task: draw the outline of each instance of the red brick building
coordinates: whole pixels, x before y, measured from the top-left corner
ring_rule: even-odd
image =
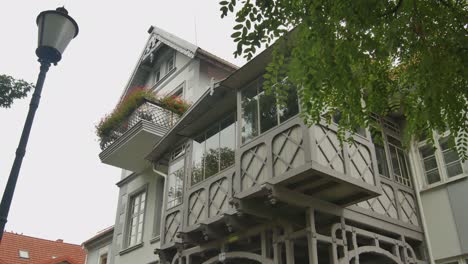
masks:
[[[65,243],[61,239],[54,241],[38,238],[7,232],[6,231],[0,244],[0,264],[85,264],[86,253],[80,245]]]

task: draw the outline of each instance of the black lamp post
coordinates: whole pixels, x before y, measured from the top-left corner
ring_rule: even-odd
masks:
[[[28,140],[36,110],[39,104],[40,97],[47,72],[52,62],[55,66],[61,60],[62,54],[72,39],[78,35],[78,26],[74,19],[68,15],[67,11],[64,7],[53,10],[44,11],[39,14],[36,21],[38,26],[38,47],[36,50],[36,54],[40,63],[40,71],[32,98],[29,107],[29,111],[23,129],[18,147],[16,151],[15,159],[11,169],[7,184],[4,191],[0,206],[0,242],[2,238],[7,220],[8,214],[15,188]]]

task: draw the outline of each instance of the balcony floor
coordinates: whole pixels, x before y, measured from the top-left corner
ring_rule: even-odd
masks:
[[[150,164],[145,158],[150,153],[154,146],[162,137],[167,131],[167,129],[151,122],[144,120],[140,120],[138,123],[128,130],[98,155],[103,163],[117,167],[135,172],[139,172]]]

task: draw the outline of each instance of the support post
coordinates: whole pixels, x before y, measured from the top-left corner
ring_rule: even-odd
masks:
[[[308,207],[307,212],[307,223],[310,231],[309,231],[307,235],[308,241],[308,247],[309,263],[312,264],[318,264],[317,243],[316,229],[315,220],[315,213],[314,209]]]
[[[39,104],[42,90],[46,75],[50,67],[51,63],[44,60],[39,60],[41,66],[34,92],[30,102],[28,114],[24,126],[16,153],[15,159],[11,169],[7,184],[0,204],[0,242],[1,242],[8,216],[9,211],[14,193],[17,181],[26,149],[35,114]]]
[[[286,238],[285,242],[286,264],[295,264],[294,251],[294,240],[289,237],[290,235],[293,231],[292,227],[289,225],[285,228],[285,232]]]

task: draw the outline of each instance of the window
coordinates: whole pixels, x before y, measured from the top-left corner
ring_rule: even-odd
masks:
[[[107,253],[104,254],[100,256],[99,264],[107,264],[107,258],[108,260]]]
[[[143,226],[145,213],[146,191],[142,191],[130,197],[129,210],[129,216],[128,235],[127,246],[133,246],[138,244],[142,242]]]
[[[171,153],[171,162],[169,167],[169,171],[167,183],[168,187],[167,192],[167,207],[168,209],[178,205],[182,203],[183,191],[183,187],[185,171],[185,146],[181,146]]]
[[[389,169],[387,161],[387,157],[384,145],[385,145],[382,133],[378,131],[371,129],[372,133],[372,139],[374,143],[377,161],[378,169],[380,176],[387,178],[390,178]]]
[[[184,84],[182,84],[178,86],[173,93],[172,96],[181,97],[179,98],[184,98]]]
[[[19,257],[23,259],[29,259],[29,252],[25,250],[19,250]]]
[[[411,179],[408,160],[407,156],[402,147],[401,141],[398,139],[400,130],[398,124],[386,119],[375,116],[373,116],[376,126],[380,126],[380,129],[371,126],[370,128],[372,141],[373,141],[375,148],[378,169],[380,176],[394,181],[403,185],[411,187]]]
[[[462,163],[456,151],[453,147],[453,139],[448,132],[442,133],[440,134],[434,131],[434,146],[426,140],[419,143],[418,148],[421,162],[421,166],[424,172],[425,179],[425,184],[428,185],[434,184],[440,182],[444,182],[455,176],[463,175],[464,171],[463,170]]]
[[[297,95],[295,89],[291,88],[290,93],[286,101],[286,107],[278,109],[277,101],[273,95],[266,95],[262,85],[263,81],[260,77],[247,87],[241,91],[242,129],[241,128],[242,143],[244,143],[287,120],[298,113],[299,109]]]
[[[167,61],[167,69],[166,74],[170,72],[170,71],[174,69],[175,65],[175,61],[174,63],[175,58],[175,54],[174,53],[172,54],[171,55]]]
[[[191,183],[192,185],[202,181],[223,170],[229,167],[234,163],[236,140],[236,123],[234,114],[230,114],[229,116],[216,123],[211,127],[193,140],[192,149],[192,172]]]
[[[154,83],[158,83],[161,79],[161,72],[160,68],[157,68],[155,71],[154,79]]]
[[[395,181],[402,184],[407,186],[411,186],[410,174],[409,169],[407,158],[402,148],[401,143],[398,139],[390,136],[387,136],[389,152],[390,152],[391,162],[393,170],[393,174]]]

